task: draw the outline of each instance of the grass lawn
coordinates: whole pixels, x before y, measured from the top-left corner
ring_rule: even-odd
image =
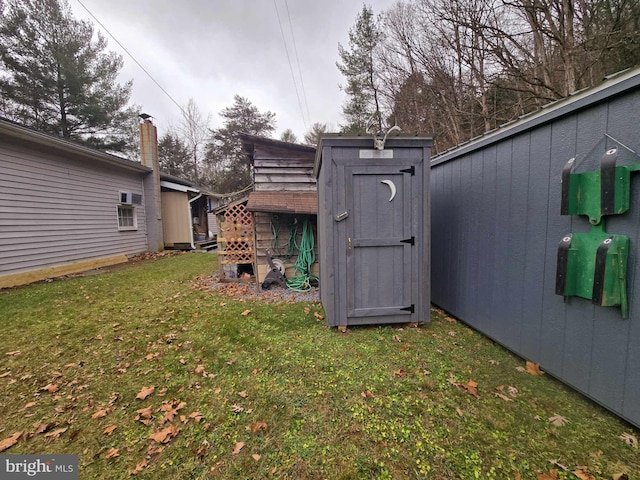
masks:
[[[321,305],[305,303],[254,303],[193,287],[195,277],[215,271],[216,255],[191,253],[162,258],[101,274],[32,285],[0,292],[0,446],[11,445],[2,454],[68,453],[79,454],[80,478],[251,478],[309,478],[549,479],[640,478],[640,451],[637,446],[638,431],[552,378],[526,373],[523,361],[462,324],[434,309],[431,323],[415,329],[408,326],[355,328],[345,334],[326,328]]]

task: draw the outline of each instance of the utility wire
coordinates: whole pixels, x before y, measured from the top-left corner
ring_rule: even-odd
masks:
[[[305,87],[298,54],[296,42],[291,19],[290,13],[288,5],[288,0],[285,0],[285,4],[287,12],[291,34],[298,71],[300,80],[303,97],[307,115],[307,119],[311,125],[311,120],[307,98]]]
[[[276,0],[274,0],[274,5],[280,29],[282,36],[286,54],[287,59],[292,77],[300,111],[305,129],[307,129],[307,123],[305,118],[304,113],[296,80],[287,45],[286,39],[282,25],[278,9]]]
[[[187,117],[187,115],[183,108],[162,86],[127,49],[96,17],[84,4],[81,0],[76,0],[96,22],[124,51],[142,70],[160,89],[180,110],[185,117]]]

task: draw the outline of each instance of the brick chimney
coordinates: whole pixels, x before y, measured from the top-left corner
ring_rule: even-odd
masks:
[[[160,251],[164,249],[161,203],[161,196],[160,175],[158,155],[157,129],[153,124],[149,116],[141,113],[140,135],[141,163],[154,170],[144,178],[145,206],[148,249],[151,251]]]

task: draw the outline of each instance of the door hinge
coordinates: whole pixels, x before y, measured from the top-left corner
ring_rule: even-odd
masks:
[[[410,306],[402,308],[399,309],[402,311],[407,311],[411,313],[411,314],[415,313],[415,306],[416,305],[412,304]]]
[[[408,173],[412,176],[416,175],[415,174],[415,166],[411,166],[410,168],[400,170],[400,173]]]
[[[415,237],[413,236],[411,237],[400,241],[400,243],[404,243],[409,244],[412,246],[416,245],[415,244]]]

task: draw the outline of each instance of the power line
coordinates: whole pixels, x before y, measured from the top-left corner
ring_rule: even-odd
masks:
[[[286,54],[287,59],[292,77],[300,111],[304,126],[306,131],[307,127],[307,123],[305,119],[304,113],[296,80],[287,45],[286,39],[282,25],[277,5],[276,0],[274,0],[274,5],[280,29],[282,36]]]
[[[187,116],[183,108],[160,84],[145,68],[127,49],[96,17],[84,4],[81,0],[76,0],[96,22],[124,51],[142,70],[160,89],[180,110],[185,117]]]
[[[295,37],[293,29],[292,24],[290,13],[288,5],[288,0],[285,0],[285,4],[291,33],[298,70],[303,96],[304,101],[306,109],[307,118],[311,124],[311,119],[309,109],[305,87],[299,59]]]

